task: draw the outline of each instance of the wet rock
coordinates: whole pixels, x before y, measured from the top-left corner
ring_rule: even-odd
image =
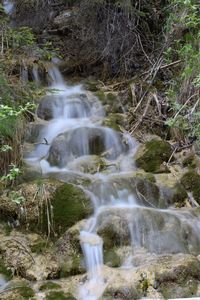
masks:
[[[90,155],[88,156],[84,156],[76,159],[72,162],[68,164],[68,168],[75,171],[80,171],[80,172],[93,174],[104,170],[105,169],[107,164],[106,160],[98,156],[94,155]]]
[[[38,106],[37,113],[38,117],[44,120],[50,120],[53,118],[57,118],[63,116],[63,117],[72,118],[89,117],[91,114],[91,108],[86,94],[82,93],[83,94],[75,94],[70,96],[54,95],[48,95],[41,99]]]
[[[30,143],[36,143],[41,142],[41,143],[45,141],[41,139],[40,140],[41,133],[45,125],[43,122],[43,125],[40,121],[40,123],[30,123],[27,129],[25,137],[25,142]]]
[[[102,155],[104,152],[106,157],[110,159],[114,159],[122,153],[127,151],[127,145],[123,142],[122,137],[118,134],[114,133],[111,129],[107,128],[93,127],[82,127],[67,132],[59,135],[54,139],[50,148],[49,153],[48,160],[51,165],[55,166],[62,167],[66,166],[68,162],[74,158],[86,155]]]
[[[140,146],[137,152],[135,157],[136,165],[141,168],[145,170],[147,172],[158,173],[162,173],[169,172],[169,171],[163,164],[162,168],[162,164],[167,162],[169,159],[173,151],[170,144],[168,142],[164,141],[156,140],[157,139],[146,142],[144,145]]]
[[[121,208],[115,208],[109,209],[109,208],[102,210],[98,217],[97,232],[104,240],[104,249],[113,249],[113,247],[119,247],[133,244],[136,247],[142,247],[151,253],[163,254],[164,253],[193,253],[197,255],[200,244],[200,237],[196,229],[198,218],[194,219],[192,214],[191,214],[186,211],[181,213],[174,211],[164,211],[142,207],[136,207],[131,209]]]

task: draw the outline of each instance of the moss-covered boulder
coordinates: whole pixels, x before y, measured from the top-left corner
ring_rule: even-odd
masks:
[[[120,267],[121,261],[120,257],[119,256],[115,250],[113,249],[109,250],[105,250],[104,253],[104,264],[110,267]]]
[[[136,154],[135,159],[137,167],[144,169],[147,172],[159,173],[168,172],[167,168],[163,165],[163,163],[168,161],[173,151],[170,144],[168,142],[160,140],[154,139],[153,140],[146,142],[144,145],[140,146]]]
[[[109,113],[109,114],[105,119],[103,123],[103,125],[111,128],[117,131],[120,131],[120,126],[125,127],[126,124],[125,121],[124,115],[119,113]]]
[[[189,171],[183,175],[181,179],[181,182],[184,187],[187,191],[192,192],[194,198],[200,205],[200,176],[197,172],[193,171]]]
[[[57,235],[61,235],[63,233],[69,228],[79,221],[83,219],[88,217],[92,212],[92,207],[90,199],[86,196],[82,189],[78,187],[71,184],[65,183],[56,189],[52,197],[51,206],[52,204],[53,221],[54,231]]]

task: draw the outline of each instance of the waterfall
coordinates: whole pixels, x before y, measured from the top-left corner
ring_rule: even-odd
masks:
[[[12,14],[13,9],[14,5],[12,1],[6,0],[3,1],[3,6],[6,13],[10,15]]]
[[[81,300],[81,299],[86,300],[94,300],[99,298],[102,294],[105,288],[105,284],[102,273],[101,269],[103,265],[103,242],[101,238],[97,235],[96,234],[85,231],[81,231],[80,234],[81,245],[82,247],[86,262],[86,265],[88,273],[88,281],[80,287],[79,292],[78,298]]]
[[[90,198],[94,207],[94,214],[88,221],[80,233],[80,241],[87,271],[87,280],[78,287],[77,296],[78,300],[95,300],[100,299],[108,283],[104,277],[103,248],[105,243],[98,232],[99,228],[103,230],[107,227],[113,230],[115,235],[125,235],[124,239],[130,246],[132,250],[124,254],[124,259],[121,263],[121,268],[135,268],[135,253],[167,254],[172,253],[189,253],[191,247],[200,245],[200,221],[198,217],[194,217],[191,212],[178,211],[171,209],[160,209],[150,206],[148,200],[144,201],[137,195],[136,186],[131,180],[132,173],[135,169],[134,156],[138,144],[128,133],[120,133],[103,125],[105,113],[99,99],[84,89],[83,85],[67,85],[56,65],[49,67],[49,90],[46,95],[41,101],[36,112],[41,121],[42,125],[37,136],[33,149],[26,158],[27,163],[40,170],[46,175],[51,174],[70,174],[92,180],[90,185],[82,188]],[[89,165],[97,160],[97,168],[92,172],[84,166]],[[33,68],[33,77],[36,83],[40,82],[37,68]],[[119,228],[115,228],[115,220],[119,220]],[[188,236],[188,245],[183,239]],[[104,162],[105,170],[100,168]]]

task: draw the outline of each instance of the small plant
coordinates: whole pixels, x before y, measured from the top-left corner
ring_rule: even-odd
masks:
[[[6,181],[12,182],[18,177],[21,172],[19,168],[14,164],[11,164],[10,167],[9,173],[6,175],[1,177],[2,182],[3,181],[5,181],[8,182]]]
[[[5,152],[12,151],[12,147],[9,145],[6,144],[0,147],[0,152]]]
[[[21,203],[25,202],[25,198],[19,193],[15,191],[13,191],[8,195],[10,195],[11,201],[17,204],[23,204]]]

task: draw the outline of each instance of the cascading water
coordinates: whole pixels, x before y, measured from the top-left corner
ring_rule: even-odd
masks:
[[[12,1],[6,0],[3,1],[3,6],[6,13],[10,15],[11,14],[12,14],[13,9],[14,5]]]
[[[200,236],[199,232],[200,224],[199,218],[188,211],[177,211],[173,209],[157,209],[146,199],[141,199],[137,194],[135,185],[131,180],[132,173],[135,169],[133,156],[137,148],[137,142],[127,134],[122,134],[101,125],[104,119],[104,111],[98,99],[88,92],[81,86],[67,86],[60,72],[54,64],[49,70],[50,85],[52,89],[40,103],[37,112],[38,117],[42,119],[39,132],[36,137],[34,149],[26,158],[27,163],[39,169],[43,174],[54,173],[76,174],[91,179],[91,184],[83,189],[91,199],[94,207],[94,214],[88,221],[80,233],[80,239],[88,275],[87,281],[80,286],[76,295],[78,300],[96,300],[100,298],[108,282],[104,281],[103,264],[103,241],[99,234],[101,229],[113,227],[112,220],[119,220],[123,231],[126,226],[129,235],[124,238],[129,241],[132,251],[125,256],[121,268],[132,268],[135,264],[135,253],[140,249],[145,249],[146,252],[158,254],[169,253],[189,253],[200,246]],[[97,157],[100,161],[97,168],[91,172],[84,165],[90,165]],[[34,71],[34,80],[39,81],[36,67]],[[105,164],[106,169],[100,170],[101,161]],[[120,231],[114,233],[120,236]],[[184,240],[187,235],[187,244]]]

